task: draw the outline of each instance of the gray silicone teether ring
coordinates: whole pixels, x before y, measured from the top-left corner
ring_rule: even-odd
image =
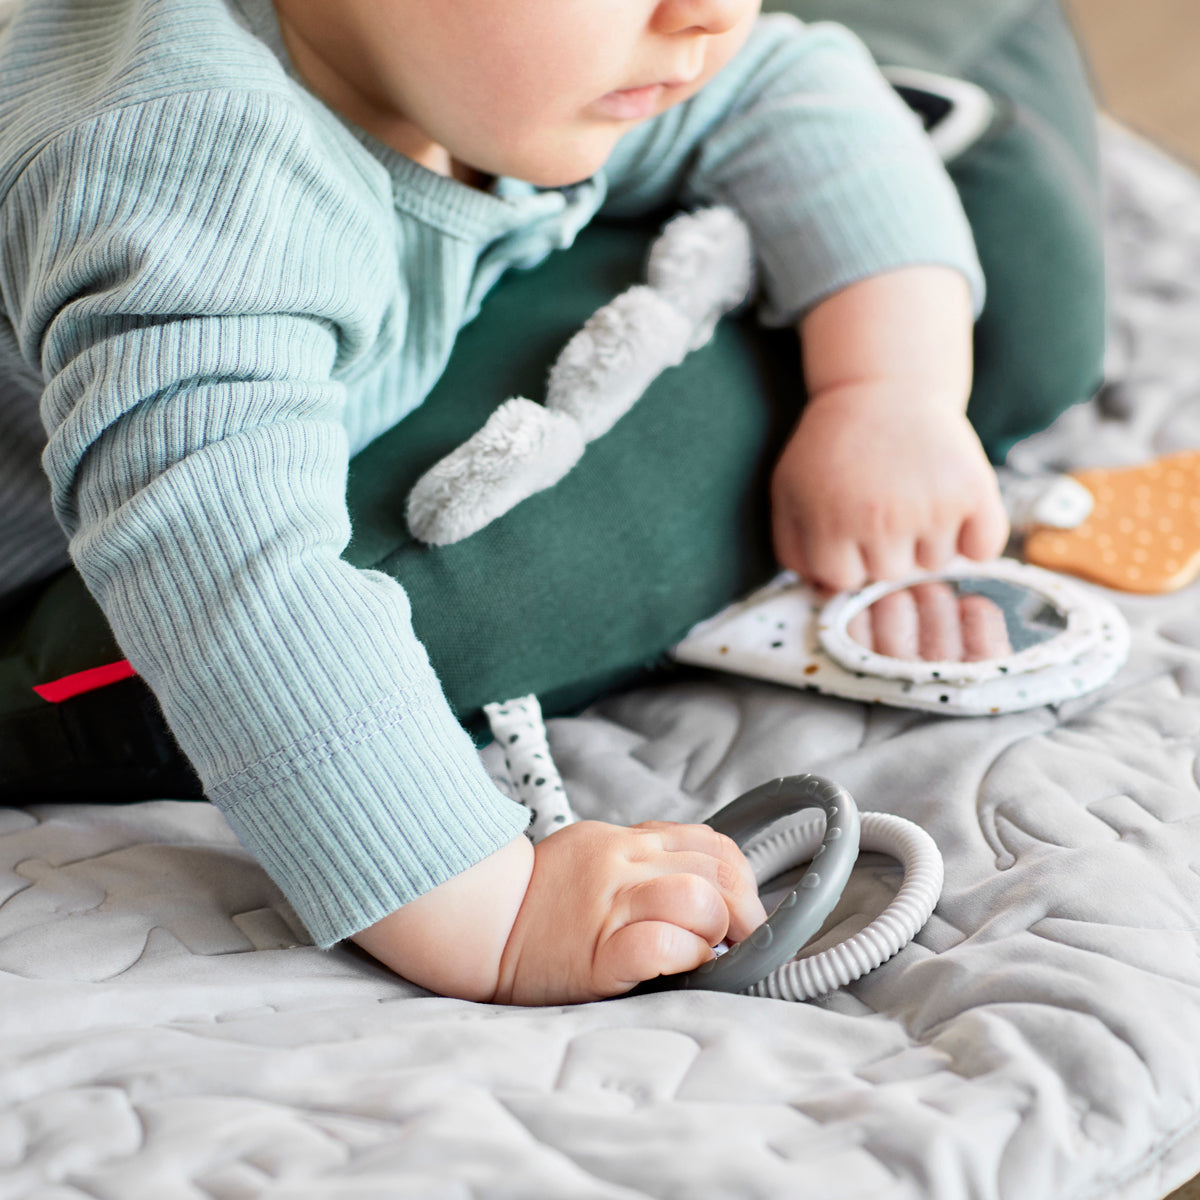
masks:
[[[704,822],[743,846],[756,834],[777,820],[807,807],[822,807],[826,816],[826,831],[804,876],[757,930],[719,957],[689,972],[657,978],[639,986],[638,991],[693,989],[740,992],[758,982],[793,958],[820,928],[842,894],[859,852],[860,821],[856,803],[845,789],[829,780],[809,773],[771,780],[740,796]]]

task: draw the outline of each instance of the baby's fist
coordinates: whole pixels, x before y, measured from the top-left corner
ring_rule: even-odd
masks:
[[[570,825],[537,844],[533,874],[501,960],[495,1003],[544,1004],[585,1002],[623,993],[644,980],[693,969],[712,958],[712,947],[724,940],[740,941],[767,918],[748,865],[735,843],[707,826],[650,822],[629,828],[591,821]]]

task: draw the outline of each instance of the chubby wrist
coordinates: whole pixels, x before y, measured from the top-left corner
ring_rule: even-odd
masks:
[[[354,941],[379,961],[412,982],[442,995],[477,1001],[491,1001],[498,987],[501,960],[533,874],[534,849],[522,834],[484,860],[414,900],[352,937]]]
[[[932,379],[916,379],[905,376],[891,378],[883,377],[858,379],[830,385],[808,397],[805,409],[840,407],[847,410],[854,409],[868,413],[873,411],[897,409],[917,418],[924,412],[936,417],[950,414],[965,416],[970,389],[957,386],[955,381]]]
[[[811,400],[832,395],[877,395],[882,402],[888,395],[942,402],[964,411],[972,382],[973,320],[969,287],[961,275],[946,267],[910,267],[862,280],[830,296],[807,313],[799,324],[805,380]]]

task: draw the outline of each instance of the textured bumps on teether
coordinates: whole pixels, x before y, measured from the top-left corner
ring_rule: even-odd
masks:
[[[1045,527],[1034,528],[1025,539],[1024,554],[1026,560],[1041,567],[1071,573],[1115,589],[1141,593],[1157,593],[1178,590],[1200,575],[1200,451],[1189,451],[1161,458],[1136,467],[1086,470],[1071,473],[1095,497],[1091,514],[1080,526],[1069,530]]]

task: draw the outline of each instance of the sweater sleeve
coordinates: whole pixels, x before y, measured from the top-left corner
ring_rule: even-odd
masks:
[[[881,75],[864,44],[844,27],[832,23],[804,24],[786,13],[761,17],[744,47],[699,94],[623,137],[606,167],[609,190],[604,212],[617,217],[650,211],[674,199],[693,205],[726,204],[738,211],[751,229],[766,291],[760,316],[769,325],[789,325],[819,300],[861,278],[907,265],[945,265],[963,272],[971,286],[977,315],[983,305],[984,283],[971,231],[953,184],[918,120]]]
[[[60,136],[33,161],[5,202],[7,243],[21,260],[11,307],[26,358],[39,362],[47,384],[41,408],[50,439],[43,459],[74,562],[104,610],[125,653],[154,692],[177,739],[242,841],[274,877],[320,946],[346,937],[487,856],[525,829],[528,812],[496,790],[451,712],[414,632],[404,591],[383,574],[352,569],[340,556],[349,536],[343,383],[378,344],[380,328],[403,326],[392,231],[339,183],[339,167],[306,146],[304,124],[271,94],[249,92],[174,96],[107,114]]]

